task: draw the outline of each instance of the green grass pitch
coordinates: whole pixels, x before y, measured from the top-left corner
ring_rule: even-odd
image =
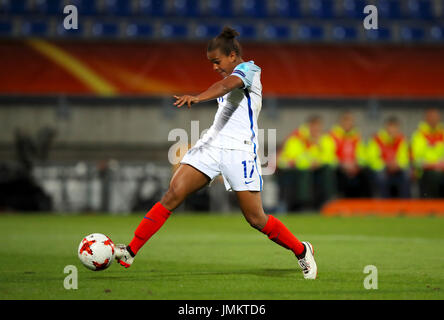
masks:
[[[299,239],[312,241],[319,270],[317,280],[304,280],[294,257],[291,252],[268,240],[266,236],[250,227],[239,213],[230,215],[174,214],[140,252],[131,268],[125,269],[114,263],[107,270],[96,272],[86,269],[77,258],[77,248],[83,236],[96,232],[107,234],[115,243],[128,242],[143,215],[118,216],[100,215],[69,216],[4,214],[0,216],[0,299],[183,299],[187,300],[238,299],[256,300],[339,299],[444,299],[444,219],[435,217],[421,218],[400,217],[396,218],[359,217],[353,218],[328,218],[317,215],[277,215]],[[78,267],[78,290],[66,290],[63,285],[65,276],[64,269],[68,264]],[[366,265],[377,266],[378,290],[366,290],[363,286],[366,275],[363,271]]]

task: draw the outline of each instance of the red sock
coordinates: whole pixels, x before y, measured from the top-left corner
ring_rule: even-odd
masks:
[[[305,248],[303,244],[287,229],[283,223],[273,216],[269,215],[268,221],[265,226],[261,231],[269,237],[269,239],[282,246],[292,251],[296,255],[301,255]]]
[[[135,235],[129,245],[132,253],[136,254],[140,249],[161,227],[164,223],[170,216],[171,212],[164,207],[159,201],[151,209],[144,217],[140,223],[135,231]]]

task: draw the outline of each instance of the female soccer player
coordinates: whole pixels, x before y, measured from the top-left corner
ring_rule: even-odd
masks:
[[[271,240],[294,253],[306,279],[316,279],[317,269],[312,245],[308,242],[301,242],[275,217],[264,213],[261,200],[262,181],[260,164],[257,155],[257,135],[258,129],[257,120],[262,104],[261,70],[253,61],[243,62],[241,48],[235,37],[239,35],[233,28],[225,27],[220,35],[210,41],[207,48],[207,58],[211,61],[214,70],[220,74],[223,79],[213,84],[209,89],[196,96],[189,95],[175,96],[175,106],[179,108],[185,105],[189,108],[195,104],[215,99],[218,101],[218,109],[213,124],[204,136],[185,155],[171,180],[168,190],[161,199],[144,217],[135,231],[133,240],[127,245],[117,245],[116,258],[121,265],[127,268],[131,266],[136,255],[142,247],[161,227],[175,209],[191,194],[205,186],[221,173],[227,190],[235,191],[243,215],[250,225],[268,236]]]

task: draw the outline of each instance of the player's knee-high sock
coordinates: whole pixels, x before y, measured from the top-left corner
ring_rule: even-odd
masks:
[[[261,231],[269,237],[269,239],[282,246],[292,251],[296,256],[303,255],[305,247],[285,226],[282,222],[273,216],[268,215],[268,220],[265,226]]]
[[[129,245],[130,250],[135,256],[140,249],[161,227],[170,216],[171,212],[167,209],[158,201],[144,217],[140,223],[135,231],[134,235],[135,235]]]

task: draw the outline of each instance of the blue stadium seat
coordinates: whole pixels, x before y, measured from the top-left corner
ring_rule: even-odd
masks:
[[[125,31],[125,36],[133,38],[137,38],[141,37],[145,38],[148,37],[152,37],[154,34],[154,29],[152,25],[148,23],[130,23],[126,26]]]
[[[391,19],[399,19],[403,17],[402,11],[401,8],[400,0],[377,0],[376,5],[378,9],[378,14],[380,18]]]
[[[207,12],[209,16],[214,16],[228,18],[233,17],[233,0],[208,0],[207,5]]]
[[[5,13],[9,14],[18,15],[27,13],[29,9],[29,1],[27,0],[4,0],[3,3],[2,7],[4,8],[1,10]]]
[[[132,10],[131,1],[125,0],[105,0],[104,3],[103,9],[103,13],[110,15],[117,16],[127,16],[131,14]]]
[[[411,18],[418,19],[426,19],[424,20],[431,19],[433,16],[433,11],[432,7],[431,2],[430,0],[408,0],[407,3],[407,16]]]
[[[342,0],[341,5],[343,12],[344,17],[348,18],[357,19],[362,19],[365,17],[364,10],[365,6],[369,4],[368,1],[364,0]]]
[[[196,27],[194,31],[194,35],[196,38],[203,39],[210,39],[215,37],[221,32],[222,28],[220,25],[212,23],[199,23]]]
[[[297,34],[299,39],[301,40],[310,41],[319,41],[324,39],[325,32],[323,26],[324,25],[322,25],[301,24],[298,28]]]
[[[413,42],[422,41],[425,39],[426,33],[425,29],[421,27],[415,26],[416,27],[408,26],[401,26],[400,31],[400,36],[401,40],[406,41]]]
[[[358,30],[356,27],[345,25],[334,25],[332,28],[332,36],[333,40],[338,41],[352,41],[357,39],[358,37]]]
[[[323,19],[330,18],[334,17],[334,5],[333,0],[309,0],[308,7],[308,16],[311,18],[316,18]]]
[[[290,26],[285,24],[279,25],[270,24],[264,27],[264,34],[265,38],[269,39],[278,40],[289,40],[291,36],[291,30]]]
[[[300,0],[278,0],[275,2],[276,14],[276,15],[280,17],[293,18],[300,18],[301,16],[301,7]]]
[[[156,17],[161,17],[165,16],[166,9],[165,5],[167,1],[161,0],[139,0],[139,9],[138,9],[141,15],[146,15]]]
[[[31,37],[44,37],[48,36],[49,27],[49,23],[46,21],[40,20],[42,21],[31,21],[27,20],[22,23],[21,28],[21,35]]]
[[[390,28],[379,26],[378,29],[365,30],[365,35],[368,40],[375,41],[388,41],[392,39],[392,33]]]
[[[13,32],[13,22],[8,20],[0,20],[0,36],[12,36]]]
[[[61,37],[80,37],[84,35],[84,25],[81,23],[78,24],[78,29],[70,29],[68,30],[64,28],[63,21],[59,21],[61,22],[56,26],[56,34]]]
[[[444,0],[440,0],[440,4],[441,10],[438,10],[438,9],[435,11],[437,18],[441,20],[442,21],[444,21]]]
[[[263,18],[267,16],[268,14],[268,10],[267,1],[265,0],[243,0],[241,1],[240,2],[240,14],[241,16],[258,18]]]
[[[91,29],[91,33],[93,37],[116,37],[119,35],[120,31],[119,24],[115,22],[107,21],[94,21],[92,24]]]
[[[190,17],[196,17],[200,15],[201,14],[199,2],[198,0],[174,0],[172,6],[172,14],[177,16]]]
[[[97,1],[95,0],[70,0],[70,4],[74,5],[77,7],[79,15],[92,16],[97,15],[98,13]]]
[[[64,14],[63,13],[64,5],[64,1],[62,0],[36,0],[35,3],[35,11],[41,14],[50,15]]]
[[[257,34],[257,31],[255,26],[250,24],[234,24],[234,29],[238,31],[241,39],[252,39],[256,38]]]
[[[431,40],[435,41],[444,42],[444,26],[436,25],[437,26],[432,26],[429,31],[430,37]]]
[[[188,36],[188,28],[187,24],[181,23],[170,22],[166,22],[162,25],[161,30],[161,35],[166,38],[184,38]]]

